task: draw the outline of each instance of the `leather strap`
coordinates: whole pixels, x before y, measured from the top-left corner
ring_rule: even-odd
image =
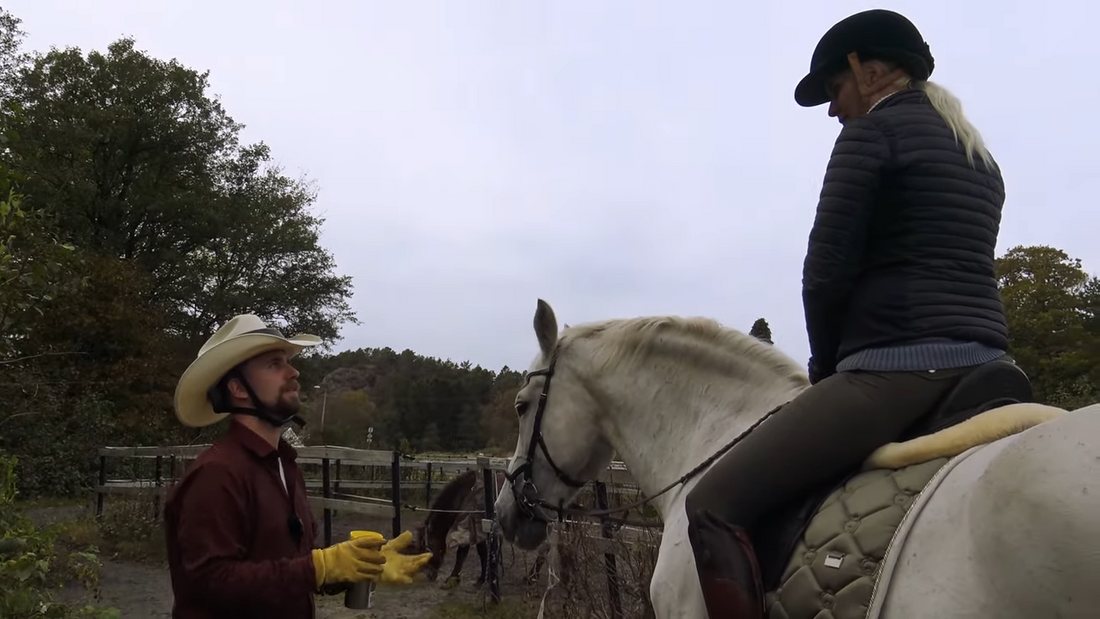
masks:
[[[875,100],[882,97],[898,80],[907,76],[906,72],[901,69],[896,69],[870,84],[865,83],[862,65],[856,52],[850,52],[847,57],[849,65],[854,76],[864,105],[864,113],[868,112]]]

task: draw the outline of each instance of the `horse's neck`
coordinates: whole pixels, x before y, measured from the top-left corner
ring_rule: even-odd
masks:
[[[804,386],[776,376],[763,380],[758,373],[753,380],[730,378],[716,374],[707,380],[675,381],[654,373],[650,377],[643,369],[609,393],[613,408],[609,413],[605,430],[613,446],[646,496],[652,496],[690,471],[733,440],[769,411],[793,398]],[[654,500],[653,504],[664,516],[682,493],[673,488],[669,493]],[[697,475],[683,485],[687,489],[694,485]]]

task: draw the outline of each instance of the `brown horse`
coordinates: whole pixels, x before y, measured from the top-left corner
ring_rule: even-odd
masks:
[[[485,517],[483,472],[479,469],[472,469],[461,474],[445,485],[438,496],[432,503],[427,517],[416,529],[414,546],[417,552],[432,552],[433,556],[425,566],[424,573],[430,582],[436,580],[449,546],[457,545],[455,564],[442,588],[452,588],[459,583],[462,568],[472,545],[476,546],[482,569],[475,586],[481,586],[487,578],[488,564],[488,548],[485,534],[481,532],[481,521]],[[498,471],[496,477],[498,490],[503,484],[504,474]]]
[[[429,514],[422,523],[415,527],[415,541],[403,552],[409,555],[432,551],[433,555],[422,571],[430,582],[436,581],[444,559],[450,546],[457,545],[454,567],[442,587],[447,590],[458,585],[461,579],[461,571],[472,545],[476,546],[480,562],[481,571],[474,586],[479,587],[487,580],[488,564],[488,548],[486,535],[481,532],[481,520],[485,518],[483,472],[479,469],[472,469],[464,472],[446,484],[429,508]],[[536,554],[536,559],[523,580],[528,584],[535,584],[546,560],[549,544],[545,542]],[[571,563],[572,558],[568,548],[560,548],[563,564]],[[496,471],[497,490],[503,486],[505,476],[502,471]],[[569,505],[574,509],[581,509],[582,505],[574,502]],[[448,538],[452,536],[452,531],[457,533],[450,544]]]

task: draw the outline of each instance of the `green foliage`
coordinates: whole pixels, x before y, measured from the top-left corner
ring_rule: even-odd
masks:
[[[19,66],[26,60],[21,51],[21,46],[25,33],[20,29],[21,19],[0,8],[0,101],[10,99],[12,80]]]
[[[68,235],[89,251],[134,263],[150,279],[142,300],[168,313],[170,327],[190,337],[204,338],[233,315],[247,311],[286,323],[291,330],[311,332],[328,339],[336,337],[341,323],[356,321],[349,308],[350,278],[335,276],[332,256],[318,245],[320,219],[307,212],[316,197],[309,184],[288,178],[272,165],[267,145],[239,145],[240,125],[207,93],[208,77],[177,62],[158,60],[137,49],[132,39],[124,38],[109,45],[106,53],[67,48],[36,54],[18,72],[13,94],[20,111],[9,118],[9,125],[20,137],[5,154],[6,163],[26,179],[25,190],[35,205],[56,208]]]
[[[300,380],[306,392],[315,392],[304,415],[307,425],[304,439],[313,444],[337,444],[354,447],[364,447],[368,427],[374,427],[372,448],[420,452],[431,451],[475,451],[485,447],[514,441],[515,417],[513,406],[515,394],[522,382],[522,375],[506,367],[496,373],[468,363],[458,363],[420,356],[410,350],[397,353],[390,348],[350,350],[333,356],[316,355],[298,361],[302,374]],[[321,420],[322,409],[324,413],[323,434]]]
[[[0,359],[18,353],[18,340],[28,336],[32,326],[45,314],[49,305],[61,294],[78,290],[82,282],[74,276],[76,262],[75,249],[72,245],[59,241],[53,219],[44,211],[26,211],[23,207],[23,197],[12,190],[9,182],[0,182],[0,186],[8,185],[6,197],[0,201],[0,331],[5,335],[0,344]]]
[[[0,456],[0,616],[9,619],[67,619],[75,617],[106,619],[120,617],[115,609],[102,609],[89,605],[75,607],[55,601],[49,590],[70,579],[89,589],[96,589],[99,565],[96,548],[92,547],[78,550],[61,557],[55,550],[55,537],[52,532],[38,528],[16,509],[15,458]]]
[[[310,183],[283,175],[265,144],[241,145],[239,125],[208,92],[208,76],[173,60],[154,59],[127,37],[88,53],[71,47],[24,55],[19,20],[0,8],[0,200],[0,366],[6,371],[0,390],[0,448],[21,456],[20,490],[29,496],[83,492],[95,484],[96,447],[106,444],[165,444],[207,439],[219,429],[196,431],[182,428],[170,410],[176,380],[212,331],[237,313],[252,312],[289,331],[307,331],[334,340],[343,324],[356,321],[349,306],[351,279],[336,275],[333,256],[319,245],[320,218],[311,213],[316,194]]]
[[[1038,400],[1059,406],[1074,408],[1100,399],[1100,332],[1100,282],[1085,271],[1080,260],[1071,258],[1061,250],[1046,246],[1013,247],[997,261],[997,271],[1008,322],[1012,353],[1031,378]]]
[[[125,497],[112,497],[105,506],[103,515],[95,522],[97,543],[103,553],[118,558],[132,561],[162,563],[167,563],[167,551],[163,529],[153,510],[153,495],[149,492]]]

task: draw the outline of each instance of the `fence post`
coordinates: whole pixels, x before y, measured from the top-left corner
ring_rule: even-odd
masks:
[[[623,619],[622,606],[617,569],[617,558],[613,552],[606,552],[604,555],[611,606],[611,619]],[[607,488],[603,482],[595,481],[597,509],[604,510],[609,508]],[[605,515],[600,517],[602,538],[612,540],[611,522]]]
[[[322,474],[323,496],[326,500],[332,497],[332,490],[330,484],[330,461],[327,456],[322,459]],[[323,508],[324,528],[324,538],[326,547],[332,545],[332,513],[327,502]]]
[[[428,461],[426,468],[426,482],[425,486],[426,494],[425,507],[430,509],[431,503],[431,496],[432,474],[433,470],[432,463]]]
[[[336,459],[335,466],[334,496],[340,493],[341,469],[341,459]],[[339,513],[334,508],[333,513],[334,517]]]
[[[392,524],[393,532],[393,538],[398,537],[402,533],[401,518],[401,453],[396,450],[392,452],[391,477],[392,501],[394,512]]]
[[[499,577],[500,553],[499,538],[496,534],[495,527],[490,532],[487,540],[489,560],[488,572],[489,596],[491,604],[498,604],[501,598]],[[478,457],[478,465],[482,472],[484,480],[485,508],[486,519],[495,520],[496,482],[495,471],[490,468],[491,464],[489,458]]]
[[[96,517],[98,518],[102,516],[104,509],[104,493],[106,482],[106,456],[101,454],[98,482],[99,488],[97,488],[96,501]]]
[[[155,489],[153,495],[153,501],[154,523],[160,520],[160,501],[161,499],[160,490],[162,486],[162,455],[155,455]]]

